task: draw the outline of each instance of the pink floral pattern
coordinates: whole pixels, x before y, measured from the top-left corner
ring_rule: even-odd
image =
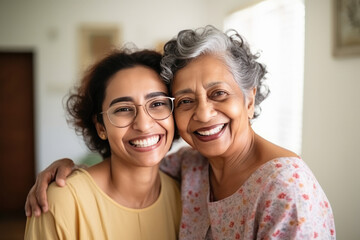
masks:
[[[182,201],[183,205],[180,229],[180,239],[306,239],[335,239],[335,227],[333,215],[328,199],[311,171],[302,159],[294,157],[288,158],[287,157],[274,159],[266,163],[254,172],[238,191],[226,198],[219,201],[210,202],[209,185],[209,162],[197,152],[188,148],[184,148],[176,153],[167,157],[161,165],[162,170],[181,180]]]

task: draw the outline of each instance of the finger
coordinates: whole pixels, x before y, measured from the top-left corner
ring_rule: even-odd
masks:
[[[30,198],[32,193],[34,190],[34,185],[30,190],[27,196],[25,204],[25,213],[27,217],[31,217],[32,213],[31,205],[29,199]]]
[[[26,215],[29,217],[33,215],[37,217],[41,215],[41,210],[39,205],[38,204],[35,193],[35,184],[31,189],[27,197],[26,202]]]
[[[35,186],[35,192],[36,206],[32,205],[31,205],[33,209],[34,212],[34,206],[36,209],[41,207],[41,208],[43,212],[47,212],[48,211],[47,192],[46,193],[49,184],[53,181],[53,177],[54,175],[52,172],[48,171],[44,171],[38,175]]]
[[[25,204],[25,213],[26,217],[31,217],[31,208],[29,203],[27,199],[26,201]]]
[[[66,178],[77,168],[71,159],[63,159],[63,165],[60,165],[57,170],[55,178],[55,180],[58,186],[62,187],[66,185]]]
[[[29,214],[29,210],[33,212],[35,216],[40,216],[41,211],[46,212],[48,211],[47,190],[49,184],[54,180],[54,176],[59,173],[59,180],[61,180],[56,182],[60,186],[65,186],[65,179],[71,172],[75,165],[72,160],[68,159],[62,159],[54,162],[46,169],[38,175],[34,186],[31,190],[28,196],[26,214]],[[58,179],[58,177],[55,178]]]

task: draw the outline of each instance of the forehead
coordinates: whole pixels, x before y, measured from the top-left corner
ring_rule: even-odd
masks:
[[[106,99],[116,97],[123,96],[127,96],[132,97],[140,95],[145,95],[151,92],[159,92],[159,91],[167,93],[167,88],[165,84],[161,79],[158,73],[151,69],[144,66],[137,66],[121,70],[112,76],[108,82],[106,89]]]
[[[192,61],[186,66],[178,71],[175,75],[172,88],[173,93],[180,90],[188,88],[192,89],[197,86],[202,85],[203,87],[212,85],[212,83],[225,83],[229,85],[237,86],[232,74],[228,69],[224,62],[219,57],[212,55],[204,55]]]

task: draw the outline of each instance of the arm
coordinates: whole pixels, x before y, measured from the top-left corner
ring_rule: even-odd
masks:
[[[40,216],[42,212],[48,212],[48,207],[47,196],[46,191],[50,183],[55,180],[56,184],[61,187],[65,186],[65,181],[66,177],[72,173],[77,167],[75,165],[72,160],[68,159],[62,159],[54,162],[47,168],[38,175],[34,186],[33,186],[28,194],[25,205],[26,216],[30,217],[33,212],[35,216]]]
[[[160,170],[164,172],[170,176],[171,177],[179,181],[181,180],[181,173],[182,161],[184,154],[190,149],[187,147],[182,147],[184,148],[180,148],[178,151],[166,156],[162,161],[160,165]]]
[[[52,213],[50,212],[46,212],[48,213],[45,213],[39,217],[32,217],[27,219],[24,238],[25,240],[36,239],[60,239],[56,231],[56,226],[55,219]]]

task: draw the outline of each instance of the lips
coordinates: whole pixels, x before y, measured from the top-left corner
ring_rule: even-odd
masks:
[[[213,128],[206,130],[199,130],[195,132],[198,134],[204,136],[208,136],[216,134],[220,132],[225,125],[226,124],[221,124],[223,125],[219,125]]]
[[[146,148],[154,146],[160,141],[160,135],[156,135],[149,137],[145,138],[137,139],[129,141],[129,143],[133,146],[137,148]]]
[[[227,125],[228,124],[219,124],[207,128],[203,128],[199,129],[194,132],[196,137],[201,140],[204,141],[209,141],[214,140],[220,137],[224,131],[224,130]]]

